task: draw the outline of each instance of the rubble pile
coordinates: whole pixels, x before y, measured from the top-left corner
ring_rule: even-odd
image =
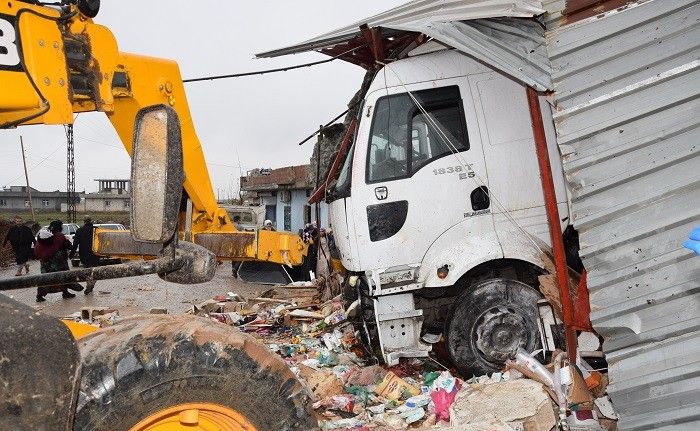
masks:
[[[344,308],[340,296],[320,303],[317,289],[308,289],[312,283],[289,285],[282,296],[274,288],[246,300],[232,291],[193,306],[187,313],[212,319],[250,334],[284,359],[312,395],[319,425],[322,430],[350,431],[433,430],[549,431],[556,428],[568,431],[615,431],[617,417],[605,392],[608,378],[579,358],[573,364],[566,361],[566,353],[555,351],[549,364],[544,366],[531,354],[520,348],[502,372],[462,379],[434,359],[404,359],[396,366],[379,365],[377,359],[364,347],[350,319],[355,307]],[[109,326],[120,320],[119,311],[103,307],[88,307],[69,317],[98,326]],[[151,313],[167,313],[166,309],[152,309]]]
[[[615,422],[605,392],[605,378],[584,363],[562,366],[564,354],[557,353],[557,360],[545,367],[525,351],[520,351],[504,372],[462,380],[434,360],[405,359],[395,367],[379,366],[375,357],[364,348],[349,318],[352,310],[346,310],[339,297],[323,302],[316,302],[312,296],[280,299],[273,289],[255,298],[247,300],[232,292],[191,307],[190,314],[208,317],[251,334],[284,359],[313,395],[315,409],[321,430],[353,431],[425,430],[430,429],[463,430],[548,431],[559,425],[568,430],[614,430]],[[554,374],[562,376],[558,391]]]

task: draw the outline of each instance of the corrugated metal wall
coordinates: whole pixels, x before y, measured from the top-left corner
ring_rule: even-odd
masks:
[[[588,271],[593,325],[606,340],[604,346],[610,366],[609,394],[621,415],[620,429],[633,430],[656,428],[699,430],[700,422],[700,259],[680,246],[693,226],[700,223],[700,100],[700,0],[653,0],[636,4],[557,28],[558,16],[549,19],[548,48],[553,71],[556,106],[555,122],[572,198],[574,224],[580,232],[581,254]],[[548,1],[544,5],[562,5],[562,1]]]

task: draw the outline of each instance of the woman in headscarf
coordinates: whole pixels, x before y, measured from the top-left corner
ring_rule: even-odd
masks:
[[[41,230],[38,236],[34,251],[40,262],[41,273],[48,273],[68,270],[68,254],[72,247],[70,241],[66,238],[62,232],[63,223],[59,220],[55,220],[50,223],[48,230]],[[36,298],[37,302],[45,301],[45,294],[61,292],[64,299],[72,298],[76,296],[68,291],[68,289],[79,291],[83,289],[78,283],[38,287]]]

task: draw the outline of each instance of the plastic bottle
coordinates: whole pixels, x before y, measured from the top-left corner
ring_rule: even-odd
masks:
[[[556,392],[553,374],[548,371],[544,365],[543,365],[535,358],[522,348],[518,348],[516,354],[515,361],[517,364],[525,367],[541,378],[550,388]]]

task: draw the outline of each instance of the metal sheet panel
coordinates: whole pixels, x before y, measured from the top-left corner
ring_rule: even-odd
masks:
[[[365,18],[354,23],[294,45],[257,54],[258,57],[272,57],[316,50],[348,41],[359,35],[359,26],[366,23],[370,28],[375,27],[397,28],[395,26],[404,26],[408,23],[416,21],[449,22],[498,17],[531,17],[543,13],[540,0],[415,0],[378,14]]]
[[[395,28],[424,34],[436,40],[511,76],[517,80],[540,91],[551,90],[550,68],[543,28],[540,23],[532,19],[504,17],[498,18],[448,22],[416,21],[401,25]]]
[[[555,102],[555,125],[572,199],[572,218],[580,234],[582,257],[588,272],[593,327],[605,338],[604,346],[610,366],[610,395],[621,416],[620,429],[633,430],[657,428],[700,430],[700,260],[681,245],[692,227],[700,221],[700,127],[700,0],[652,0],[635,4],[558,28],[561,19],[546,20],[551,27],[547,35]],[[552,10],[562,2],[548,1],[545,6]]]
[[[330,50],[338,45],[355,41],[355,48],[360,47],[356,41],[361,38],[359,26],[366,23],[373,28],[379,27],[396,31],[387,41],[408,34],[423,34],[443,44],[454,48],[469,56],[487,64],[540,91],[551,90],[550,69],[546,50],[542,24],[531,18],[545,12],[539,0],[422,0],[409,3],[299,44],[259,54],[258,57],[270,57],[314,50],[333,55],[338,53]],[[341,54],[340,59],[356,63],[355,53],[347,49],[350,45],[343,45],[345,54]],[[407,50],[398,56],[407,55]]]

